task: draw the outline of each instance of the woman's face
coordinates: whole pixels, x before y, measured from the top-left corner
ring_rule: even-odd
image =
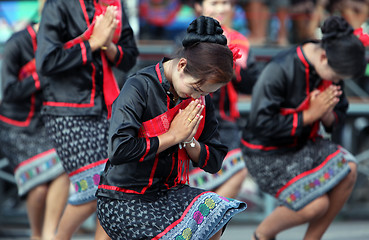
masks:
[[[216,18],[214,19],[218,20],[221,25],[225,24],[225,20],[226,22],[230,16],[232,12],[232,5],[231,0],[204,0],[202,4],[195,4],[195,9],[199,15],[203,15],[209,17]]]
[[[216,91],[220,88],[226,84],[224,83],[212,83],[211,79],[207,80],[201,85],[197,84],[199,81],[188,74],[187,75],[184,71],[187,61],[182,58],[178,63],[176,69],[173,73],[172,78],[172,84],[174,89],[179,97],[184,98],[188,98],[190,97],[196,99],[202,96],[208,95],[208,94]]]

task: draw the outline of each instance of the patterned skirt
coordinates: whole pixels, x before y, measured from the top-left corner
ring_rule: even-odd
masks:
[[[77,205],[96,200],[95,194],[100,180],[100,176],[104,169],[107,159],[108,129],[109,123],[105,116],[96,117],[92,116],[46,116],[46,125],[54,142],[56,150],[61,159],[64,169],[68,174],[73,187],[68,202],[73,205]]]
[[[236,124],[232,122],[224,121],[220,121],[219,129],[220,137],[221,142],[227,145],[229,151],[223,161],[222,168],[217,173],[213,174],[208,173],[199,168],[195,168],[190,165],[191,167],[189,175],[189,182],[190,186],[208,190],[213,190],[220,186],[228,180],[235,174],[241,170],[246,168],[245,162],[243,156],[240,146],[241,142],[241,137],[240,132]]]
[[[241,149],[234,149],[228,153],[223,161],[222,167],[217,173],[213,174],[206,172],[199,168],[191,168],[189,175],[189,185],[195,187],[208,190],[214,190],[225,182],[229,179],[235,174],[246,167],[243,157]]]
[[[184,186],[159,193],[157,199],[152,201],[148,200],[139,199],[119,200],[102,197],[98,197],[98,208],[97,215],[103,228],[112,239],[128,240],[143,239],[164,239],[187,240],[208,239],[224,227],[234,215],[246,209],[246,204],[237,200],[230,199],[222,197],[214,193],[183,185]]]
[[[20,129],[8,128],[2,127],[0,131],[0,141],[2,154],[9,160],[11,166],[14,170],[14,174],[18,190],[18,195],[23,198],[30,190],[39,185],[50,182],[64,172],[60,159],[57,154],[50,141],[45,128],[40,127],[33,133],[26,132]]]
[[[293,210],[298,211],[317,198],[328,192],[340,182],[350,172],[349,161],[356,162],[355,157],[343,148],[330,141],[318,138],[313,141],[309,140],[305,146],[298,150],[284,153],[267,155],[263,154],[248,153],[245,156],[248,170],[260,188],[262,190],[274,196],[284,205]]]

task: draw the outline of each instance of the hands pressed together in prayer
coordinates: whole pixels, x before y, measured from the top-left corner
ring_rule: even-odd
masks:
[[[334,119],[333,110],[336,105],[339,101],[340,96],[342,95],[342,91],[340,87],[336,85],[332,85],[323,91],[317,90],[312,91],[310,95],[310,105],[308,109],[304,111],[304,122],[306,125],[314,122],[319,119],[323,122],[324,125],[329,126],[333,123]]]
[[[175,143],[185,142],[189,142],[195,135],[198,129],[200,122],[203,117],[201,113],[205,106],[200,103],[199,99],[196,99],[189,104],[186,108],[179,111],[179,112],[173,120],[170,127],[169,132],[174,135],[175,135],[176,139]]]
[[[171,123],[169,130],[166,133],[159,136],[159,144],[158,153],[159,153],[172,146],[185,142],[191,142],[197,131],[200,123],[203,118],[201,114],[204,108],[199,99],[195,99],[184,109],[180,110]],[[200,145],[197,140],[193,140],[192,144],[186,144],[185,148],[188,154],[193,161],[197,162],[200,154],[201,149]]]
[[[117,11],[117,7],[113,6],[108,6],[104,15],[102,14],[96,17],[96,20],[94,24],[94,28],[91,36],[89,40],[90,45],[93,52],[94,51],[100,49],[105,51],[109,51],[111,49],[115,49],[114,44],[112,41],[116,27],[117,27],[119,22],[116,18],[118,13]]]

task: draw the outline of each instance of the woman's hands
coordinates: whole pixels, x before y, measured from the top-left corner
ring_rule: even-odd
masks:
[[[118,24],[118,20],[116,19],[117,13],[117,7],[115,6],[108,6],[104,15],[101,15],[97,16],[92,34],[89,40],[90,46],[93,52],[94,51],[100,49],[108,51],[110,48],[114,47],[114,43],[112,43],[112,39],[114,35],[115,30]]]
[[[196,99],[189,104],[185,109],[179,111],[179,112],[174,118],[168,131],[168,134],[172,134],[176,139],[175,143],[186,142],[190,141],[195,135],[198,129],[200,122],[203,117],[201,113],[205,106],[200,103],[199,99]]]
[[[303,117],[304,125],[307,125],[311,124],[320,118],[326,126],[330,125],[334,121],[333,110],[336,105],[339,101],[340,96],[342,95],[342,91],[339,86],[335,85],[328,86],[328,88],[321,92],[318,90],[314,90],[310,95],[310,104],[309,108],[303,112]]]
[[[203,118],[201,114],[202,110],[204,109],[204,105],[201,104],[199,99],[196,99],[189,104],[185,109],[178,111],[180,112],[176,115],[171,123],[169,130],[165,133],[159,136],[159,147],[157,153],[159,153],[170,147],[183,142],[188,142],[192,140],[196,133],[198,129],[200,122]],[[196,155],[198,155],[200,150],[199,143],[195,140],[195,148],[191,149],[191,152],[197,152]],[[195,155],[188,152],[193,160],[197,158],[193,155]]]

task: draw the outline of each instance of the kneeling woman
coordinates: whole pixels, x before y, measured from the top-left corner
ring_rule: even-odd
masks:
[[[114,104],[109,134],[109,158],[97,192],[98,200],[98,216],[104,229],[112,239],[190,239],[219,239],[224,227],[233,215],[245,209],[247,205],[239,201],[222,197],[212,192],[194,188],[187,186],[189,162],[211,173],[219,171],[228,148],[220,143],[214,108],[208,95],[228,83],[231,79],[233,72],[233,52],[226,46],[227,41],[217,21],[211,18],[202,16],[193,21],[189,27],[181,49],[173,59],[164,59],[155,66],[147,67],[128,79]]]

